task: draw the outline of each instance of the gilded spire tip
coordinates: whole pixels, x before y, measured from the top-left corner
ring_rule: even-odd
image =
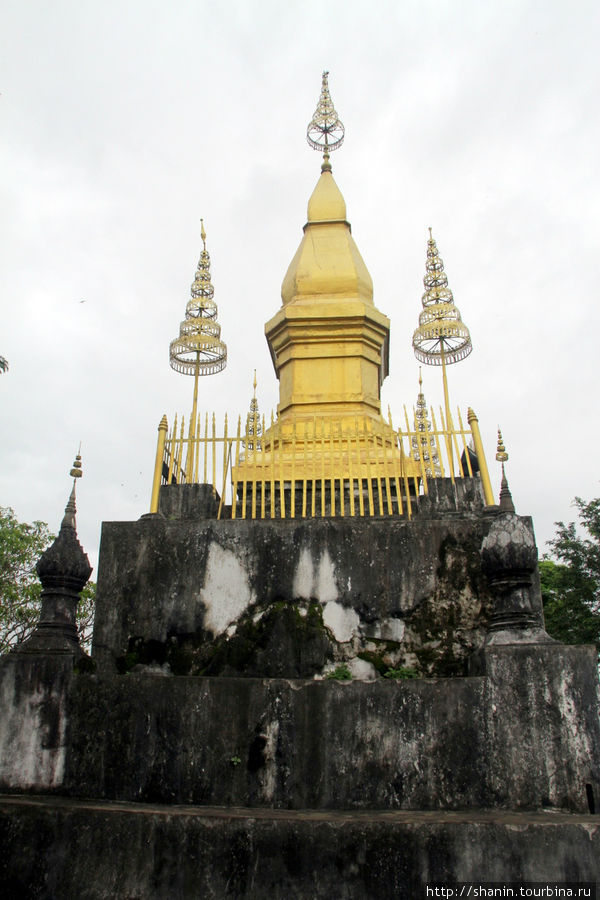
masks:
[[[203,220],[201,217],[201,238],[203,242],[203,248],[205,252],[206,250],[206,234],[203,222]]]
[[[502,463],[502,471],[504,476],[504,464],[508,459],[509,457],[504,444],[502,434],[500,429],[498,426],[498,436],[497,445],[496,460]]]
[[[254,391],[253,396],[250,402],[250,408],[246,420],[246,429],[243,443],[247,451],[256,451],[261,449],[261,442],[262,426],[260,416],[258,401],[256,397],[256,389],[257,385],[256,370],[254,370],[253,387]]]
[[[80,442],[78,452],[73,463],[72,467],[70,471],[70,476],[74,478],[78,478],[82,477],[81,448],[81,444]]]

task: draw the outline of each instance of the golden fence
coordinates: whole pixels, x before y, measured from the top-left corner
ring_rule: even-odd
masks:
[[[451,421],[448,427],[440,408],[438,426],[434,410],[430,409],[431,424],[417,421],[413,411],[412,424],[404,407],[405,429],[368,417],[317,417],[310,419],[272,422],[267,429],[264,418],[249,417],[243,430],[241,416],[230,434],[227,415],[222,430],[217,431],[215,415],[202,414],[187,426],[183,416],[170,430],[165,416],[160,423],[150,512],[158,512],[159,485],[209,483],[220,498],[218,517],[245,518],[285,518],[337,516],[411,516],[415,497],[428,491],[429,479],[449,477],[453,480],[480,473],[486,504],[494,504],[477,418],[469,409],[466,428],[458,409],[456,428]]]

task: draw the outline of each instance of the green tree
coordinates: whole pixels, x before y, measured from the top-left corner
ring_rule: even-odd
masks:
[[[546,628],[551,636],[566,643],[595,643],[600,653],[600,498],[586,502],[576,497],[574,503],[578,511],[579,526],[575,523],[556,522],[556,537],[547,543],[552,553],[546,554],[539,564]]]
[[[29,524],[18,522],[12,509],[0,507],[0,655],[27,638],[37,623],[41,607],[41,585],[34,569],[38,559],[54,538],[46,523],[38,521]],[[80,642],[86,651],[90,646],[94,612],[95,584],[89,581],[82,593],[82,598],[78,608],[77,620]]]

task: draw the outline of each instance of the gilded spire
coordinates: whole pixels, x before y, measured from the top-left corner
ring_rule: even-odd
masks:
[[[79,450],[73,463],[73,467],[71,468],[70,473],[71,477],[76,478],[82,477],[81,450],[81,445],[80,443]]]
[[[472,352],[472,347],[469,330],[462,321],[459,310],[454,304],[453,295],[448,286],[448,279],[430,227],[430,235],[427,246],[426,273],[424,280],[425,291],[422,297],[423,312],[420,314],[418,327],[413,334],[413,346],[416,357],[420,361],[429,365],[452,364],[465,358]]]
[[[191,296],[186,307],[185,319],[180,323],[180,335],[170,343],[170,365],[174,370],[184,374],[196,376],[214,374],[225,368],[227,359],[227,348],[220,338],[220,326],[217,321],[217,306],[213,299],[214,293],[210,271],[210,257],[206,247],[206,234],[201,220],[203,246],[191,290]]]
[[[344,139],[345,129],[333,105],[329,91],[328,82],[329,71],[324,71],[322,75],[322,85],[319,100],[314,114],[307,128],[307,141],[312,148],[323,153],[322,171],[331,171],[331,166],[329,160],[329,154],[341,146]]]
[[[421,368],[419,368],[419,389],[414,416],[414,423],[415,433],[411,439],[413,459],[417,462],[423,461],[426,475],[430,477],[439,477],[441,473],[439,458],[434,436],[431,432],[431,424],[427,415],[427,406],[424,394],[422,390],[422,379]]]
[[[509,457],[504,444],[502,434],[500,428],[498,428],[498,436],[497,445],[496,460],[503,464],[507,461]]]
[[[250,408],[247,415],[244,445],[248,451],[257,450],[261,450],[261,442],[260,438],[262,431],[258,402],[256,395],[257,380],[256,377],[256,370],[254,370],[253,389],[253,396],[250,403]]]
[[[509,457],[504,444],[500,428],[498,428],[498,436],[496,460],[501,462],[502,470],[501,486],[499,504],[500,509],[506,512],[514,513],[515,509],[514,504],[505,473],[505,469],[504,465]]]
[[[76,479],[82,477],[81,448],[81,444],[72,466],[70,473],[74,480],[70,495],[65,508],[65,513],[60,527],[67,526],[76,530]]]
[[[419,317],[419,325],[413,335],[413,349],[418,360],[429,365],[441,365],[442,369],[446,423],[445,428],[449,430],[452,426],[446,371],[446,365],[460,361],[470,354],[472,347],[469,331],[462,321],[459,310],[454,304],[452,293],[448,287],[448,280],[444,270],[443,261],[439,255],[430,227],[427,247],[426,274],[424,278],[425,293],[421,296],[423,309]],[[450,475],[454,478],[454,467],[453,454],[449,451]]]

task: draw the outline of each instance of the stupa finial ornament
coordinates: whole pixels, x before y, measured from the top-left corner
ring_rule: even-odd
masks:
[[[502,472],[499,505],[500,509],[506,512],[514,513],[515,509],[514,504],[506,476],[505,471],[505,463],[509,457],[505,447],[502,435],[500,428],[498,428],[498,436],[496,460],[501,462]]]
[[[414,416],[415,433],[411,442],[413,459],[417,462],[423,461],[426,474],[431,477],[439,477],[441,473],[439,457],[434,435],[431,428],[431,423],[428,418],[426,400],[423,392],[421,368],[419,368],[419,391]]]
[[[419,317],[419,325],[413,335],[412,343],[415,355],[419,361],[429,365],[441,365],[442,369],[446,422],[446,429],[450,429],[452,424],[448,394],[446,371],[446,365],[455,363],[467,357],[473,351],[469,330],[462,321],[460,313],[454,302],[452,291],[448,288],[448,279],[444,269],[443,261],[439,255],[436,243],[429,227],[429,234],[424,282],[425,291],[422,297],[423,310]],[[453,476],[453,460],[450,454],[450,469]]]
[[[183,374],[194,376],[194,388],[192,412],[190,419],[190,439],[194,439],[196,426],[198,387],[199,377],[218,373],[225,368],[227,360],[227,348],[220,335],[221,328],[217,321],[217,306],[214,300],[214,288],[211,281],[210,264],[210,257],[206,247],[206,232],[201,218],[201,236],[203,245],[194,280],[191,286],[191,296],[186,306],[185,319],[180,323],[180,335],[170,343],[169,354],[170,364],[173,369]],[[189,454],[188,465],[192,462]]]
[[[413,346],[415,355],[419,361],[429,365],[443,365],[455,363],[467,357],[473,351],[469,330],[462,321],[460,313],[454,302],[452,291],[448,288],[448,279],[430,227],[427,247],[426,272],[424,279],[425,292],[422,296],[423,311],[419,318],[419,326],[413,334]]]
[[[505,463],[509,457],[504,444],[502,434],[500,428],[498,428],[498,436],[497,445],[496,460],[502,463],[503,468]]]
[[[253,388],[253,396],[250,402],[250,408],[246,420],[246,426],[245,437],[243,443],[247,451],[260,450],[262,446],[261,439],[262,429],[258,401],[256,395],[257,382],[256,373],[254,369]]]
[[[73,485],[69,499],[65,508],[65,512],[61,526],[66,525],[76,530],[76,487],[77,479],[82,477],[81,448],[81,443],[79,449],[72,466],[70,470],[70,476],[74,478]]]
[[[307,128],[307,141],[312,148],[323,153],[322,171],[331,171],[331,165],[329,161],[329,153],[341,147],[345,134],[345,129],[333,105],[329,91],[328,82],[329,71],[324,71],[322,75],[322,85],[319,100],[314,114]]]
[[[214,300],[214,288],[211,281],[210,264],[210,257],[206,247],[206,232],[201,218],[201,234],[203,245],[194,280],[191,286],[191,296],[186,306],[185,319],[180,323],[180,336],[171,342],[169,354],[171,368],[181,373],[194,376],[214,374],[225,368],[227,359],[226,345],[220,339],[220,326],[217,321],[217,306]]]

